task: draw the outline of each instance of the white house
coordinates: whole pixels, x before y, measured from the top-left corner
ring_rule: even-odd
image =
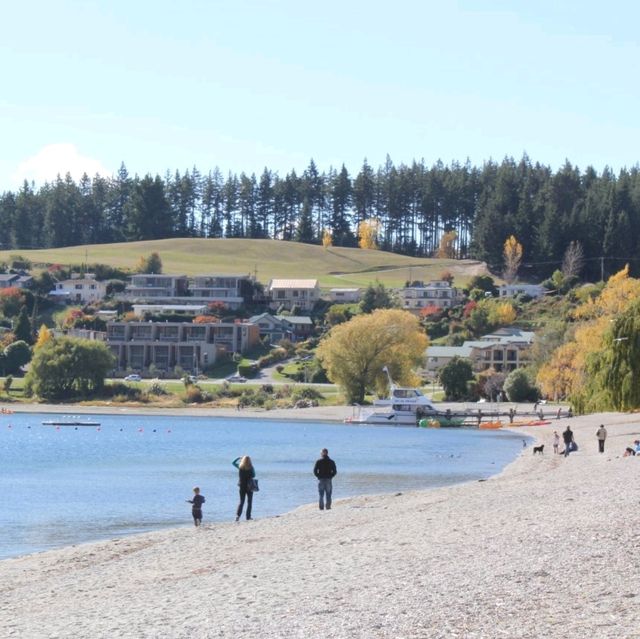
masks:
[[[546,288],[538,284],[506,284],[498,287],[498,291],[499,297],[514,297],[521,294],[526,295],[532,298],[537,298],[543,296],[546,292]]]
[[[361,297],[361,288],[332,288],[329,292],[330,301],[338,303],[355,303],[360,301]]]
[[[290,310],[295,306],[304,311],[311,311],[320,297],[320,288],[317,279],[272,279],[269,284],[267,290],[271,300],[270,307],[276,309],[280,307]]]
[[[86,304],[102,300],[106,296],[107,284],[104,282],[96,280],[92,274],[87,274],[83,277],[79,275],[70,279],[62,281],[56,283],[54,290],[50,291],[50,295],[64,301],[68,301],[72,303],[81,303]]]
[[[402,308],[411,312],[418,313],[423,309],[427,307],[434,307],[442,309],[451,307],[462,301],[463,295],[461,291],[453,287],[446,281],[433,281],[426,284],[420,283],[413,286],[408,286],[398,291],[398,296],[400,299]]]

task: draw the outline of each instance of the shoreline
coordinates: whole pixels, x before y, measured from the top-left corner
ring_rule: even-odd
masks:
[[[499,473],[486,480],[415,492],[338,499],[331,512],[321,513],[311,504],[282,515],[250,522],[206,525],[202,530],[183,527],[1,560],[0,565],[5,603],[0,612],[0,628],[6,637],[139,637],[232,637],[249,622],[265,637],[536,637],[632,636],[637,630],[634,596],[640,593],[639,563],[636,552],[640,515],[634,505],[640,497],[637,476],[640,460],[620,457],[625,447],[640,431],[638,415],[607,414],[560,420],[548,426],[512,428],[547,445],[544,455],[532,455],[530,446]],[[551,455],[550,436],[570,423],[581,449],[566,459]],[[600,422],[609,428],[608,452],[598,456],[594,433]],[[40,602],[36,609],[20,604],[32,599]]]

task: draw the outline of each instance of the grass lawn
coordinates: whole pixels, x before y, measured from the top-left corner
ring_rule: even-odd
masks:
[[[463,287],[472,275],[487,272],[483,263],[471,260],[456,260],[415,258],[378,250],[366,250],[354,248],[330,247],[274,240],[177,238],[140,242],[82,246],[51,249],[0,251],[0,260],[5,261],[18,252],[33,262],[35,266],[56,263],[64,264],[102,263],[121,268],[134,269],[140,257],[157,251],[162,259],[164,273],[190,275],[213,273],[255,273],[258,280],[266,284],[272,278],[290,278],[293,266],[297,278],[318,278],[322,287],[363,287],[377,279],[391,287],[400,287],[408,280],[435,280],[446,269],[454,275],[456,285]]]

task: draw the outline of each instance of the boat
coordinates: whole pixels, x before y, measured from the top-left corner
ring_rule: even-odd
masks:
[[[48,420],[42,422],[42,425],[49,426],[82,426],[93,427],[100,426],[100,422],[91,421],[69,420]]]
[[[416,427],[422,417],[438,416],[438,411],[430,399],[418,388],[397,386],[391,378],[385,366],[384,371],[388,376],[390,392],[388,398],[376,399],[371,407],[356,406],[357,409],[352,417],[344,420],[349,423],[408,426]]]

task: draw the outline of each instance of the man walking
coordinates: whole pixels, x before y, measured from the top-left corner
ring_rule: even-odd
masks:
[[[568,425],[567,428],[563,433],[563,440],[565,445],[564,454],[565,457],[568,457],[573,443],[573,433]]]
[[[325,504],[327,510],[331,509],[332,497],[332,479],[337,473],[336,464],[329,456],[327,448],[321,449],[321,457],[316,461],[313,472],[318,481],[319,503],[319,510],[325,510]]]
[[[604,425],[601,424],[596,434],[598,440],[599,450],[600,453],[604,453],[605,442],[607,435],[607,431]]]

